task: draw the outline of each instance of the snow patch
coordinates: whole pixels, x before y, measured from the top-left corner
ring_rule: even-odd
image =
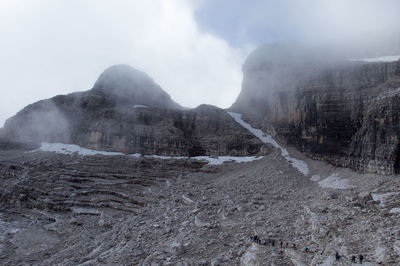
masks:
[[[343,189],[347,189],[353,187],[349,184],[350,182],[350,180],[344,178],[340,178],[336,172],[325,179],[319,182],[318,182],[320,187],[324,188]]]
[[[385,56],[372,58],[356,59],[350,59],[350,61],[356,61],[373,62],[392,62],[400,60],[400,55],[394,55],[392,56]]]
[[[191,159],[199,160],[203,160],[207,161],[209,165],[220,165],[226,162],[228,162],[245,163],[262,159],[265,156],[255,156],[241,157],[225,156],[221,156],[214,158],[207,156],[198,156],[196,157],[191,157]]]
[[[400,208],[393,208],[388,212],[392,214],[399,213],[400,213]]]
[[[312,181],[317,182],[321,180],[321,177],[318,175],[314,175],[309,179]]]
[[[392,196],[398,194],[395,192],[386,192],[388,193],[377,194],[373,193],[371,194],[374,201],[380,201],[380,206],[385,207],[386,202],[388,198]]]
[[[118,152],[110,152],[94,150],[80,147],[80,146],[73,144],[52,143],[42,142],[41,147],[35,150],[34,150],[30,152],[42,151],[49,152],[53,152],[61,154],[72,154],[76,153],[83,156],[94,155],[113,155],[111,156],[120,155],[125,155],[124,153]]]
[[[245,162],[243,163],[259,160],[265,157],[263,156],[250,156],[244,157],[224,156],[215,157],[206,156],[186,157],[175,156],[170,156],[150,155],[146,155],[145,157],[149,158],[164,159],[174,159],[178,160],[183,159],[192,159],[202,161],[207,161],[209,165],[220,165],[226,162],[233,162],[240,163]]]
[[[143,157],[149,158],[162,159],[166,160],[164,159],[188,159],[188,157],[173,156],[169,156],[153,155],[146,155]]]
[[[136,109],[137,108],[147,108],[147,106],[143,105],[137,105],[139,104],[135,105],[132,107]]]
[[[307,176],[309,172],[309,170],[307,165],[304,161],[300,160],[290,157],[288,151],[280,145],[273,139],[271,135],[266,134],[262,131],[260,129],[256,129],[252,127],[252,126],[241,119],[241,115],[240,113],[228,112],[229,115],[234,118],[235,121],[248,130],[254,135],[258,138],[264,143],[266,143],[270,144],[276,148],[281,150],[281,153],[284,158],[294,167],[303,174]]]
[[[55,152],[55,153],[71,155],[72,154],[78,154],[83,156],[98,155],[119,156],[127,154],[119,152],[109,152],[87,149],[74,144],[50,143],[43,142],[39,149],[34,150],[29,152],[45,151],[43,152]],[[191,159],[207,161],[211,165],[220,165],[226,162],[235,162],[240,163],[245,162],[249,162],[262,159],[265,156],[249,156],[245,157],[223,156],[215,157],[215,158],[207,156],[188,157],[178,156],[172,156],[150,155],[145,155],[144,157],[148,158],[163,159],[161,160],[172,159],[176,160],[185,159]],[[133,154],[128,155],[139,159],[142,155],[138,153]]]

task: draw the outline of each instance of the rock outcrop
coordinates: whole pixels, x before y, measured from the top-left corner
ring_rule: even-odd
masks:
[[[245,117],[266,128],[280,141],[291,145],[315,158],[323,158],[337,165],[346,166],[362,171],[389,174],[397,173],[400,169],[399,156],[399,130],[398,109],[400,81],[400,61],[372,63],[340,59],[327,53],[298,46],[273,45],[259,48],[251,54],[243,67],[244,77],[241,94],[230,109],[243,113]]]
[[[264,145],[249,132],[236,123],[224,110],[211,106],[203,105],[191,110],[186,110],[173,101],[169,95],[164,91],[145,74],[125,65],[112,66],[103,72],[90,91],[61,95],[29,105],[13,117],[7,120],[2,133],[3,137],[17,141],[37,143],[44,142],[56,142],[77,144],[83,147],[100,150],[121,152],[175,156],[228,155],[242,156],[247,155],[254,155],[262,152]]]

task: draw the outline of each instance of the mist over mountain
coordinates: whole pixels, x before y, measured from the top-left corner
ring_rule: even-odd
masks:
[[[0,100],[0,124],[7,117],[4,127],[0,127],[0,265],[259,265],[400,265],[400,21],[398,17],[400,2],[393,0],[343,0],[199,1],[163,0],[145,1],[57,1],[41,0],[31,1],[0,1],[0,81],[2,93]]]

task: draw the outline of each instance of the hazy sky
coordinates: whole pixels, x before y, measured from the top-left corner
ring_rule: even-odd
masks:
[[[278,0],[274,1],[262,0],[114,0],[0,0],[0,126],[9,117],[25,106],[38,100],[60,94],[90,89],[101,72],[113,64],[128,64],[148,74],[181,105],[192,107],[205,103],[226,107],[231,105],[239,93],[242,77],[241,66],[252,49],[263,43],[292,40],[313,42],[356,39],[370,32],[380,32],[399,27],[400,0]]]

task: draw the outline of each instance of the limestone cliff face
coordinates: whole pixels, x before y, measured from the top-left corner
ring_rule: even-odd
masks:
[[[235,155],[239,156],[259,154],[265,149],[264,145],[250,133],[239,125],[223,110],[216,107],[204,105],[192,110],[185,110],[172,100],[169,95],[150,79],[147,75],[128,66],[118,65],[104,71],[96,82],[92,90],[66,95],[61,95],[29,105],[12,118],[8,119],[2,132],[3,137],[17,141],[38,143],[43,142],[57,142],[77,144],[84,147],[101,150],[131,153],[152,154],[173,156],[224,155]]]
[[[243,113],[254,122],[266,128],[281,141],[293,146],[315,158],[323,158],[337,165],[347,166],[363,171],[391,174],[399,171],[398,146],[399,122],[397,118],[398,88],[400,88],[400,62],[378,63],[369,63],[345,60],[324,56],[312,50],[281,46],[269,46],[259,48],[248,59],[243,68],[244,76],[241,93],[231,109]]]

